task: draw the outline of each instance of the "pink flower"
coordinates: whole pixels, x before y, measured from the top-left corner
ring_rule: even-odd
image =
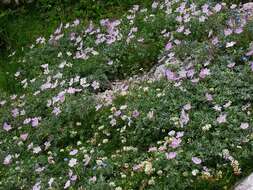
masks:
[[[180,138],[184,136],[184,132],[183,131],[181,132],[177,132],[176,137],[176,138]]]
[[[209,13],[209,5],[206,4],[202,6],[202,12],[208,15]]]
[[[218,4],[215,5],[214,9],[216,13],[221,11],[222,7],[222,5],[218,3]]]
[[[173,47],[171,42],[168,42],[165,47],[165,50],[168,51],[171,49],[173,48],[171,47]]]
[[[229,68],[233,68],[235,66],[235,62],[231,62],[233,63],[230,63],[226,66]]]
[[[210,75],[210,70],[206,68],[202,68],[204,69],[201,69],[199,76],[199,77],[203,79],[207,76]]]
[[[170,159],[174,159],[176,157],[177,153],[175,152],[168,152],[170,153],[166,153],[166,158],[170,160]]]
[[[162,145],[164,146],[161,146],[157,149],[160,151],[165,151],[166,150],[166,146]]]
[[[171,143],[170,146],[171,147],[173,148],[177,148],[180,144],[182,140],[179,138],[173,138]]]
[[[178,80],[178,77],[176,77],[176,74],[169,69],[166,69],[165,71],[165,75],[169,81],[170,80],[174,81]]]
[[[245,54],[247,55],[245,56],[252,56],[253,54],[253,49],[251,50]]]
[[[136,118],[141,114],[136,110],[134,110],[132,114],[133,117]]]
[[[80,24],[80,20],[78,19],[77,19],[72,23],[76,26]]]
[[[134,165],[132,169],[134,170],[132,171],[137,171],[141,169],[141,165],[140,164],[138,165]]]
[[[71,178],[71,181],[76,181],[77,179],[77,175],[72,175],[74,176],[71,176],[70,180]]]
[[[27,139],[28,135],[28,133],[23,133],[25,134],[21,134],[20,137],[21,140],[24,141]]]
[[[19,110],[16,108],[12,110],[12,115],[15,119],[19,114]]]
[[[250,65],[252,72],[253,70],[253,62],[251,62]]]
[[[53,111],[52,112],[53,114],[57,116],[58,115],[62,112],[61,111],[59,107],[54,107]]]
[[[243,32],[243,28],[241,27],[236,29],[235,28],[235,33],[238,34],[242,33]]]
[[[215,45],[216,45],[220,42],[219,41],[218,37],[214,37],[212,40],[212,44]]]
[[[38,182],[33,186],[32,190],[40,190],[41,188],[40,182]]]
[[[67,90],[67,93],[72,94],[74,94],[76,91],[76,89],[71,87],[70,86]]]
[[[184,26],[180,26],[176,31],[179,33],[183,32],[184,28]]]
[[[149,152],[156,152],[157,150],[157,148],[155,147],[150,147],[148,151]]]
[[[91,85],[95,91],[96,90],[99,89],[99,83],[97,81],[93,81],[92,85]]]
[[[122,112],[120,111],[122,110],[119,110],[115,112],[114,115],[116,117],[120,116]]]
[[[253,3],[252,2],[250,3],[243,4],[243,10],[247,11],[252,10],[253,10]]]
[[[205,96],[207,100],[208,101],[212,101],[213,99],[212,95],[208,93],[206,93]]]
[[[189,121],[189,117],[188,113],[185,113],[187,112],[183,109],[181,112],[180,121],[182,127],[188,123]]]
[[[233,30],[229,28],[224,30],[224,35],[227,36],[231,35],[233,32]]]
[[[187,71],[187,77],[193,78],[192,77],[194,76],[195,70],[193,69],[191,69]]]
[[[200,158],[196,157],[192,157],[192,162],[198,165],[202,163],[202,160]]]
[[[39,124],[39,118],[36,117],[31,119],[32,123],[31,122],[32,127],[37,127]]]
[[[241,123],[240,127],[241,129],[245,129],[249,128],[249,123]]]
[[[225,114],[221,114],[217,119],[217,121],[219,124],[224,123],[228,120],[226,120],[227,115]]]
[[[9,124],[5,122],[3,125],[3,129],[8,132],[9,131],[12,129],[11,125],[9,125]]]

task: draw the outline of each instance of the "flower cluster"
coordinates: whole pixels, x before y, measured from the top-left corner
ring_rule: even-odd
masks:
[[[252,12],[253,8],[252,4],[246,4],[241,7],[235,5],[229,6],[224,3],[193,3],[184,0],[156,1],[146,8],[135,4],[121,19],[103,19],[98,24],[91,22],[86,26],[78,18],[70,23],[62,23],[48,39],[42,36],[37,38],[36,42],[29,47],[24,57],[18,60],[19,67],[14,77],[22,89],[19,93],[11,95],[0,93],[0,158],[1,164],[0,175],[4,180],[0,181],[0,186],[7,189],[32,189],[36,190],[49,189],[113,189],[118,190],[131,189],[201,189],[203,182],[210,189],[228,187],[239,175],[243,175],[248,164],[246,160],[251,157],[253,136],[252,129],[253,122],[252,118],[253,46],[252,31],[253,27]]]

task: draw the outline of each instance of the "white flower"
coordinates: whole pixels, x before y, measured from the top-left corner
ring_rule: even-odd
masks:
[[[198,169],[194,169],[192,172],[192,175],[195,176],[199,173],[199,170]]]
[[[20,76],[20,71],[18,71],[13,75],[16,77]]]
[[[73,158],[71,158],[68,164],[70,167],[74,167],[77,163],[77,159]]]
[[[80,85],[83,87],[87,87],[87,83],[86,78],[81,78],[80,81]]]
[[[155,185],[155,181],[153,176],[148,182],[149,185]]]
[[[48,141],[47,140],[44,144],[45,146],[45,150],[47,150],[51,145],[52,144]]]
[[[203,132],[204,131],[207,131],[212,127],[211,124],[206,124],[206,125],[202,127]]]
[[[53,182],[54,182],[54,178],[50,178],[50,180],[48,182],[49,187],[51,187]]]
[[[213,108],[215,109],[213,110],[220,111],[221,111],[221,106],[217,105],[216,104]]]
[[[109,65],[113,65],[113,61],[111,59],[107,64]]]
[[[89,181],[94,183],[94,181],[95,183],[97,179],[96,176],[94,176],[90,178]]]
[[[68,51],[68,52],[65,53],[69,56],[73,55],[72,54],[72,53]]]
[[[127,105],[122,105],[120,108],[120,110],[125,110],[127,107]]]
[[[29,144],[27,148],[28,148],[28,150],[32,149],[33,147],[33,142]]]
[[[113,119],[110,121],[111,126],[115,126],[117,122],[115,121],[117,120]]]
[[[71,155],[75,155],[79,152],[77,151],[79,150],[75,149],[73,150],[68,154]]]
[[[175,131],[173,130],[169,132],[168,135],[170,136],[174,136],[175,135]]]
[[[41,189],[40,182],[38,182],[33,186],[32,190],[40,190]]]
[[[148,119],[151,119],[149,120],[153,119],[154,115],[154,112],[153,111],[149,111],[147,115]]]
[[[227,122],[227,118],[226,120],[227,116],[226,114],[220,114],[218,118],[217,117],[217,121],[219,124]]]
[[[232,42],[228,42],[226,45],[226,48],[232,47],[237,43],[233,41]]]
[[[109,185],[109,186],[114,187],[115,185],[115,183],[114,182],[110,182]]]
[[[241,123],[240,128],[243,129],[247,129],[249,127],[249,123]]]
[[[62,57],[62,52],[59,52],[57,55],[57,57]]]
[[[70,185],[70,180],[68,180],[65,184],[64,189],[67,189]]]
[[[99,104],[95,106],[97,112],[101,107],[102,109],[102,106],[103,105]]]
[[[153,171],[152,164],[151,162],[146,161],[144,162],[145,166],[144,170],[145,174],[150,175],[152,172]]]
[[[92,86],[94,90],[99,89],[99,83],[97,81],[93,81],[92,85],[90,86]]]
[[[10,155],[7,155],[4,159],[3,165],[4,164],[5,165],[9,165],[11,163],[12,159],[12,155],[8,154]]]
[[[41,150],[40,146],[39,145],[38,147],[34,147],[33,149],[33,153],[37,154],[42,151]]]
[[[229,101],[222,107],[227,108],[230,106],[231,106],[232,102],[230,101]]]
[[[96,160],[96,164],[99,166],[102,166],[103,165],[103,161],[101,160]]]

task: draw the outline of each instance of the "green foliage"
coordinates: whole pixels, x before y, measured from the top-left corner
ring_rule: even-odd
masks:
[[[34,43],[11,56],[8,68],[12,72],[0,79],[7,82],[14,81],[15,93],[11,96],[4,92],[0,92],[0,180],[0,186],[6,189],[30,189],[39,185],[43,189],[48,189],[51,181],[54,189],[62,189],[70,185],[69,189],[144,189],[151,190],[170,189],[174,190],[195,189],[199,190],[228,189],[238,180],[252,171],[253,127],[252,113],[253,91],[252,57],[246,55],[252,46],[253,36],[253,20],[247,20],[241,32],[225,35],[223,30],[228,28],[228,19],[234,21],[241,14],[237,9],[231,10],[227,6],[208,16],[204,13],[193,14],[186,3],[185,11],[189,11],[190,21],[181,23],[177,10],[181,2],[174,2],[168,10],[165,6],[143,9],[136,6],[126,13],[119,19],[100,20],[101,22],[74,21],[64,22],[56,29],[52,27],[42,35],[38,34],[44,27],[39,19],[34,21],[34,25],[24,29],[27,33],[18,35],[18,30],[27,25],[19,20],[13,20],[7,28],[16,23],[17,27],[9,35],[13,44],[18,39],[16,46],[30,40],[29,33]],[[90,1],[81,1],[78,5],[96,20],[101,18],[109,6],[124,6],[136,1],[98,1],[94,4]],[[39,1],[42,10],[55,11],[59,3],[52,1]],[[155,67],[158,62],[164,66],[161,78],[155,77],[152,73],[145,76],[146,72]],[[133,75],[142,74],[148,79],[143,81]],[[46,21],[57,20],[62,13],[55,13],[58,17],[50,18]],[[113,82],[120,80],[121,85],[117,89]],[[182,25],[191,32],[179,31]],[[196,7],[201,10],[202,0]],[[214,37],[218,37],[218,43],[213,42]],[[14,18],[14,14],[4,18]],[[167,47],[169,42],[173,43],[171,47]],[[236,42],[229,48],[230,42]],[[59,4],[65,6],[67,2]]]

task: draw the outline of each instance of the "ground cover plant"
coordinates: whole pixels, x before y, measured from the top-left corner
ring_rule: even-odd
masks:
[[[209,1],[164,0],[152,2],[148,5],[135,5],[118,19],[104,18],[96,22],[77,19],[59,24],[49,37],[38,36],[34,43],[22,49],[22,56],[15,56],[15,52],[10,54],[10,65],[15,65],[16,71],[7,79],[14,82],[16,93],[11,95],[7,92],[0,91],[0,159],[1,163],[0,174],[0,186],[4,189],[113,189],[117,190],[140,189],[230,189],[240,179],[253,170],[252,160],[253,132],[252,102],[253,88],[253,4],[240,5]]]
[[[9,75],[12,75],[15,71],[17,66],[14,64],[7,64],[10,60],[8,54],[10,54],[11,50],[15,49],[15,57],[23,56],[23,48],[34,41],[39,35],[43,35],[44,37],[48,38],[60,22],[66,22],[71,21],[77,18],[81,19],[83,23],[87,22],[90,19],[95,22],[99,22],[100,19],[108,17],[117,19],[132,6],[141,3],[145,6],[153,1],[149,0],[123,0],[119,1],[113,0],[109,0],[105,1],[101,0],[83,0],[75,1],[77,0],[57,1],[53,0],[19,1],[4,1],[0,3],[0,26],[1,24],[0,33],[0,71],[1,75],[0,80],[0,87],[6,91],[12,93],[16,93],[15,84],[9,80]]]

